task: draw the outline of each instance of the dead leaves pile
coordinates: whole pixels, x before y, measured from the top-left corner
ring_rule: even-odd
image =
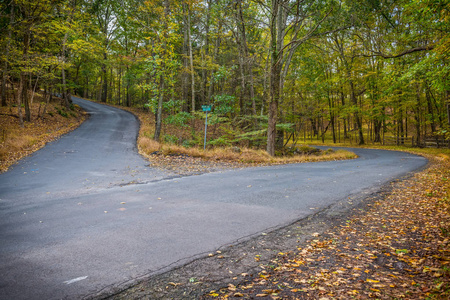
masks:
[[[271,264],[261,266],[262,270],[253,276],[252,280],[211,292],[202,299],[366,299],[370,298],[383,299],[450,299],[450,251],[449,247],[450,229],[450,162],[448,158],[439,161],[435,159],[430,168],[403,182],[393,183],[393,190],[388,197],[370,205],[367,211],[357,213],[345,223],[322,234],[313,234],[306,245],[289,253],[280,253]]]
[[[205,160],[201,158],[196,157],[192,157],[179,154],[181,155],[150,155],[149,157],[151,164],[151,166],[177,174],[183,176],[196,175],[205,173],[221,171],[230,169],[243,168],[247,166],[247,165],[238,162],[226,161],[215,161]]]

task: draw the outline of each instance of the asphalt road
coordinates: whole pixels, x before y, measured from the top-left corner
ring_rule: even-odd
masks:
[[[426,159],[405,153],[379,150],[353,149],[360,157],[356,160],[298,164],[227,171],[173,179],[163,172],[152,168],[136,152],[135,145],[138,123],[130,113],[75,98],[76,102],[90,112],[91,117],[76,130],[25,159],[9,171],[0,175],[0,299],[79,299],[128,284],[141,277],[165,271],[193,260],[219,248],[293,222],[345,199],[378,190],[382,185],[426,165]]]

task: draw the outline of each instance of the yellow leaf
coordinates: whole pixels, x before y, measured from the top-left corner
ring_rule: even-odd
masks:
[[[177,286],[182,284],[179,283],[169,282],[168,284],[176,287]]]
[[[366,282],[374,283],[378,283],[380,281],[369,279],[367,279]]]

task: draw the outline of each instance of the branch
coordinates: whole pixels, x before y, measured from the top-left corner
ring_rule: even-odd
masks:
[[[11,117],[20,118],[16,115],[12,114],[0,113],[0,115],[11,116]]]
[[[287,47],[291,47],[292,45],[296,45],[293,47],[297,47],[303,43],[314,35],[314,33],[317,29],[322,23],[329,15],[332,11],[333,9],[329,10],[326,15],[309,31],[304,37],[300,39],[294,40],[290,42],[281,49],[278,54],[279,56]]]
[[[392,58],[396,58],[409,54],[416,52],[426,51],[433,50],[435,47],[435,45],[428,44],[428,45],[423,46],[409,49],[405,50],[402,52],[394,55],[386,54],[385,54],[381,52],[368,50],[374,54],[368,55],[364,54],[360,56],[366,57],[370,57],[379,56],[386,59]]]

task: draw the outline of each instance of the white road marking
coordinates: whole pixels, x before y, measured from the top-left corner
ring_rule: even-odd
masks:
[[[62,282],[68,285],[74,283],[85,279],[89,277],[87,276],[84,276],[76,278],[66,281]]]

